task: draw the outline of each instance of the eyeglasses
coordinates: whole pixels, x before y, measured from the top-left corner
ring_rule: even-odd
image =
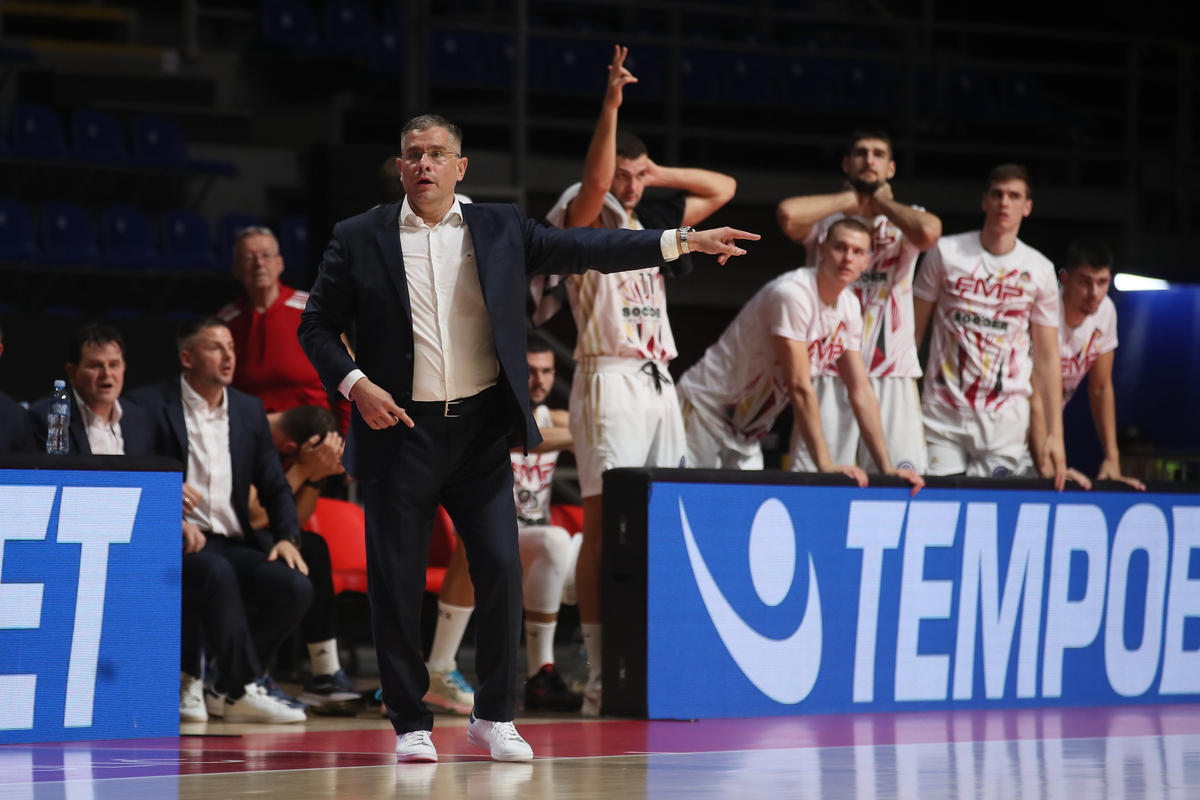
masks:
[[[444,164],[451,158],[459,158],[462,154],[440,149],[433,149],[426,151],[411,150],[405,152],[401,157],[404,162],[411,165],[419,164],[425,156],[428,156],[431,162],[436,165],[440,165]]]
[[[279,253],[244,253],[238,259],[241,263],[250,264],[258,262],[269,263],[279,257]]]

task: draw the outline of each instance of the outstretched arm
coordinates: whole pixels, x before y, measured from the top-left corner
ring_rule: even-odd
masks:
[[[802,196],[795,196],[781,201],[777,208],[777,219],[783,232],[796,243],[803,244],[818,221],[836,213],[853,214],[860,210],[860,196],[848,184],[843,191],[833,194]]]
[[[647,180],[647,185],[681,190],[687,193],[682,224],[686,226],[696,226],[731,200],[736,192],[737,184],[734,178],[717,172],[694,168],[663,167],[649,160]]]
[[[924,486],[924,480],[912,469],[898,470],[892,467],[886,447],[886,441],[883,433],[878,401],[870,382],[859,351],[847,350],[837,361],[839,375],[846,386],[849,400],[857,420],[862,438],[882,474],[902,477],[913,485],[912,496]]]
[[[1093,419],[1100,439],[1104,449],[1105,457],[1097,476],[1099,480],[1119,480],[1127,483],[1139,490],[1144,491],[1146,486],[1139,480],[1121,475],[1119,451],[1116,432],[1114,391],[1112,381],[1112,369],[1114,358],[1114,350],[1100,355],[1089,371],[1088,380],[1089,386],[1088,390]]]
[[[568,205],[566,210],[565,227],[586,227],[594,225],[598,221],[603,205],[605,196],[611,186],[616,167],[616,139],[618,111],[623,99],[623,87],[638,80],[623,66],[629,49],[615,45],[613,61],[609,68],[608,85],[602,108],[587,155],[580,192]]]

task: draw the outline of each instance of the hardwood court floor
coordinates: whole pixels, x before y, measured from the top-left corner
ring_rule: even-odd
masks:
[[[439,717],[433,737],[442,759],[437,765],[394,764],[394,735],[384,722],[372,719],[316,719],[302,726],[185,726],[185,736],[170,739],[0,747],[0,799],[111,800],[262,798],[266,800],[324,800],[328,798],[554,798],[777,797],[934,800],[971,797],[1082,798],[1200,797],[1200,706],[1175,705],[1118,708],[916,713],[664,722],[533,717],[517,720],[536,753],[532,764],[497,764],[466,742],[463,719]]]

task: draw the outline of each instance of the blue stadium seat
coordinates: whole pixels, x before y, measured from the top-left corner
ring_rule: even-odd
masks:
[[[1006,72],[998,76],[997,81],[999,104],[1005,115],[1034,121],[1051,119],[1056,116],[1048,101],[1044,85],[1036,75],[1025,72]]]
[[[152,228],[145,214],[137,208],[121,204],[114,204],[105,208],[101,215],[101,232],[102,250],[97,260],[100,265],[128,268],[144,268],[154,266],[157,260],[153,242]]]
[[[710,50],[688,49],[681,54],[680,71],[681,93],[683,99],[693,101],[714,102],[720,100],[725,71],[729,66],[723,54]]]
[[[60,120],[57,114],[50,108],[39,104],[29,103],[16,103],[13,108],[10,120],[11,150],[14,155],[33,158],[65,158],[68,153]]]
[[[978,70],[955,68],[950,68],[944,75],[941,87],[940,110],[945,114],[982,117],[991,117],[996,115],[998,105],[988,76]]]
[[[340,54],[359,56],[370,51],[376,38],[376,24],[370,8],[357,0],[328,0],[323,7],[323,43],[327,49]]]
[[[245,214],[235,213],[230,213],[221,218],[218,224],[218,257],[220,265],[227,268],[232,262],[233,246],[239,233],[244,229],[264,225],[258,219]]]
[[[192,212],[180,209],[174,209],[163,212],[160,216],[160,229],[161,253],[159,261],[163,267],[185,269],[206,269],[219,267],[218,262],[212,248],[209,229],[205,220]]]
[[[56,201],[45,204],[42,215],[42,253],[40,258],[42,262],[59,265],[81,265],[94,263],[97,255],[93,225],[90,215],[84,208],[66,201]]]
[[[826,61],[813,58],[787,57],[778,62],[778,75],[781,83],[780,94],[783,100],[789,104],[812,109],[829,107],[834,68]]]
[[[136,161],[149,166],[178,167],[182,168],[187,160],[186,144],[182,131],[177,124],[170,120],[152,115],[144,115],[136,118],[133,124],[133,154]]]
[[[107,319],[118,320],[140,320],[144,319],[148,316],[144,311],[130,307],[122,306],[115,306],[107,308],[103,311],[102,316]]]
[[[304,273],[308,267],[308,218],[302,214],[285,218],[281,221],[277,232],[285,270],[290,273]]]
[[[760,105],[776,102],[779,91],[775,66],[771,59],[751,53],[737,53],[728,55],[724,60],[726,65],[721,90],[721,97],[727,102],[742,105]]]
[[[0,197],[0,261],[14,263],[30,262],[36,260],[37,248],[35,243],[32,217],[27,207],[12,199]]]
[[[399,74],[402,70],[403,60],[403,35],[400,29],[393,29],[383,28],[376,34],[368,52],[368,65],[373,72],[389,75]]]
[[[859,62],[843,62],[837,66],[837,74],[831,99],[834,108],[857,112],[889,113],[900,109],[902,97],[899,71],[889,62]]]
[[[638,79],[638,83],[627,87],[628,96],[636,98],[657,99],[663,96],[666,80],[666,69],[668,54],[665,48],[650,46],[638,46],[635,50],[631,50],[626,60],[626,65]],[[606,70],[602,75],[602,80],[607,78]]]
[[[612,47],[598,42],[534,38],[530,44],[530,66],[529,79],[531,88],[554,91],[591,94],[604,93],[607,82],[607,66],[612,60]]]
[[[510,37],[502,34],[438,30],[430,32],[429,47],[430,74],[440,81],[481,85],[506,86],[512,82],[512,46]],[[537,39],[531,41],[531,62],[533,57],[533,44]]]
[[[260,30],[263,40],[268,43],[294,49],[313,49],[317,44],[316,27],[311,8],[302,0],[264,0],[260,9]]]
[[[120,124],[111,114],[91,109],[78,109],[71,114],[71,127],[75,155],[85,160],[108,163],[126,163],[129,158]]]

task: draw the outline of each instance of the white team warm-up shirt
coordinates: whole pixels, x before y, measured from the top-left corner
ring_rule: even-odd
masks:
[[[778,365],[772,339],[773,335],[807,343],[811,378],[819,375],[848,350],[861,350],[863,322],[860,304],[852,291],[842,291],[833,307],[825,304],[818,298],[815,266],[787,272],[768,283],[748,302],[718,340],[680,380],[680,387],[691,402],[719,416],[734,440],[749,445],[763,438],[790,398]]]
[[[1030,323],[1053,327],[1059,325],[1059,293],[1053,264],[1040,253],[1019,240],[1010,252],[1000,256],[985,251],[978,231],[942,237],[936,247],[928,253],[912,287],[914,295],[936,304],[932,317],[932,340],[923,400],[959,410],[997,411],[1031,395],[1032,368]]]
[[[851,286],[862,308],[864,328],[863,335],[863,361],[870,377],[918,378],[922,376],[914,335],[915,326],[912,299],[913,269],[921,252],[885,214],[873,218],[851,215],[872,231],[869,265],[856,282]],[[819,248],[825,239],[831,226],[846,215],[838,212],[817,222],[804,241],[806,252],[806,266],[817,266]],[[836,364],[831,364],[823,374],[838,375]],[[911,206],[923,212],[923,207]]]
[[[559,451],[524,455],[520,453],[510,453],[514,480],[514,496],[519,525],[537,525],[549,523],[550,515],[550,501],[553,475],[558,459]],[[534,419],[539,428],[544,429],[552,426],[551,412],[546,405],[538,405],[534,411]]]
[[[667,314],[664,280],[656,267],[641,270],[608,274],[592,271],[568,278],[568,297],[578,333],[574,356],[577,361],[586,357],[617,357],[668,362],[678,356]],[[608,192],[601,214],[601,223],[604,228],[642,230],[642,225],[628,215],[615,197]],[[549,222],[560,229],[564,225],[567,205],[578,194],[582,184],[575,184],[564,192],[547,216]]]
[[[1058,336],[1063,379],[1063,405],[1069,401],[1087,373],[1100,355],[1113,351],[1118,347],[1117,328],[1117,315],[1113,302],[1106,296],[1095,313],[1086,317],[1078,327],[1072,328],[1065,323],[1065,310],[1060,317]]]

